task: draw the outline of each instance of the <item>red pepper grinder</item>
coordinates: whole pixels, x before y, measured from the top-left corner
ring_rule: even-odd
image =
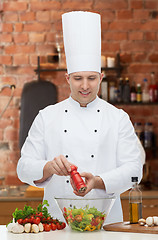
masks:
[[[77,171],[77,167],[73,165],[71,165],[71,170],[70,175],[74,184],[75,184],[76,188],[77,191],[80,192],[80,193],[85,191],[87,187],[86,186],[83,180],[80,175]]]

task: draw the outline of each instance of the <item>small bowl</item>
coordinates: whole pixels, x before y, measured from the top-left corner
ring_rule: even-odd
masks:
[[[82,198],[55,198],[56,201],[67,223],[72,230],[83,232],[86,231],[94,231],[99,230],[102,228],[103,224],[111,209],[115,200],[115,197],[107,197],[105,198],[98,198],[94,199]]]

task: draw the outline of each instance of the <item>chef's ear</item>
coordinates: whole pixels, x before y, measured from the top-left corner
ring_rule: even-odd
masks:
[[[66,73],[65,74],[66,79],[69,85],[70,82],[70,74]]]
[[[104,73],[100,73],[100,83],[101,83],[104,76]]]

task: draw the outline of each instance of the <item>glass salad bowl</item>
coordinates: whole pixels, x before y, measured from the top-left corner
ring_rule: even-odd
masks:
[[[88,231],[92,231],[99,230],[102,228],[103,224],[111,209],[115,200],[115,197],[108,197],[104,198],[96,198],[92,199],[88,198],[55,198],[56,201],[67,223],[72,230],[81,231],[81,232]]]

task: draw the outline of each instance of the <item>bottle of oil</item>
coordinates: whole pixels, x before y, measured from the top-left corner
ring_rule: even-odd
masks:
[[[142,193],[139,188],[138,183],[138,177],[132,177],[132,180],[131,178],[133,185],[133,186],[130,192],[129,193],[129,213],[130,223],[138,223],[138,221],[141,217],[142,219]]]

